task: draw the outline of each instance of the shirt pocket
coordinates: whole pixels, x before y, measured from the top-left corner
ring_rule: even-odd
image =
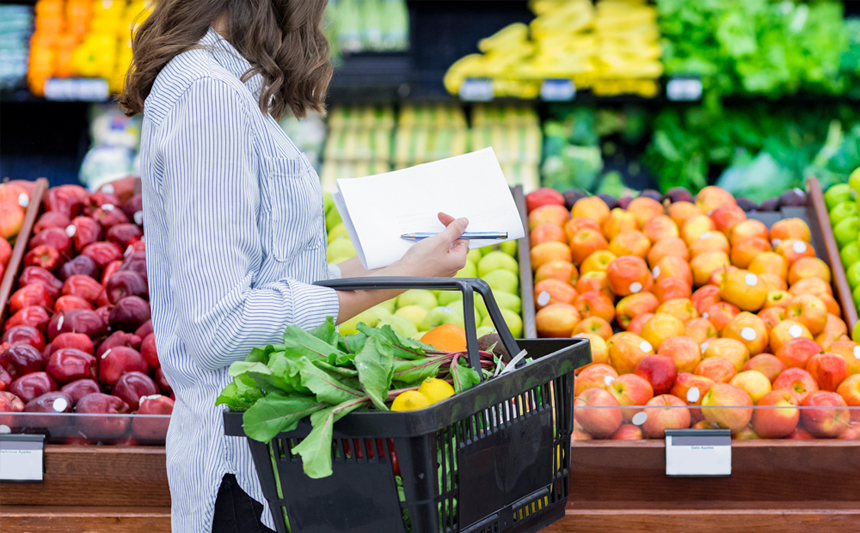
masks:
[[[319,186],[314,181],[315,175],[303,157],[290,158],[286,157],[263,157],[268,193],[271,204],[270,222],[272,239],[271,248],[273,256],[280,261],[288,261],[303,251],[319,249],[323,241],[321,235],[323,231],[322,200]]]

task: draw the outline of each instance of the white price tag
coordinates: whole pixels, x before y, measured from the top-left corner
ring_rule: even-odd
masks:
[[[576,89],[572,80],[568,79],[545,79],[541,85],[541,97],[544,101],[551,102],[561,102],[572,101],[576,95]]]
[[[476,78],[466,78],[460,86],[459,94],[460,98],[465,101],[471,101],[484,102],[493,100],[494,96],[492,79]]]
[[[674,78],[669,80],[666,86],[666,94],[669,101],[695,101],[700,100],[702,96],[703,88],[701,80],[697,78]]]
[[[44,91],[46,100],[67,101],[105,101],[109,96],[109,89],[108,80],[101,78],[50,78],[45,82]]]
[[[19,435],[5,434],[0,436],[0,481],[7,482],[35,482],[40,483],[44,481],[44,435]]]
[[[728,429],[706,430],[689,429],[685,430],[665,430],[666,458],[666,475],[681,477],[725,477],[731,475],[731,434]]]

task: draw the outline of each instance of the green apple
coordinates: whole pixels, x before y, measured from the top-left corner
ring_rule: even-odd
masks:
[[[831,186],[824,195],[824,198],[827,209],[830,211],[835,208],[838,204],[854,200],[856,193],[852,194],[852,188],[847,184],[839,184]]]
[[[860,286],[860,261],[848,267],[845,273],[848,282],[852,290],[859,286]]]
[[[860,195],[860,166],[850,174],[848,182],[849,187],[858,195]]]
[[[497,304],[500,308],[507,309],[519,314],[522,310],[522,302],[519,296],[499,291],[494,291],[493,294]]]
[[[428,331],[419,331],[414,335],[410,336],[411,339],[415,340],[420,341],[427,332]]]
[[[358,255],[351,241],[347,239],[337,239],[328,245],[326,250],[327,262],[329,263],[336,264]]]
[[[511,272],[515,275],[519,273],[519,266],[516,259],[500,251],[494,251],[484,256],[478,264],[478,275],[483,278],[489,273],[500,270],[507,270]]]
[[[516,256],[518,247],[516,240],[511,240],[500,244],[500,250],[508,255],[513,257]]]
[[[341,223],[331,229],[328,234],[328,244],[338,239],[343,239],[350,240],[345,224]]]
[[[431,291],[422,289],[412,289],[405,292],[397,297],[397,307],[399,308],[414,305],[421,307],[428,311],[438,306],[437,299]]]
[[[844,220],[851,217],[858,215],[858,206],[853,202],[844,202],[835,206],[829,213],[831,224],[834,227]]]
[[[480,260],[482,256],[480,249],[471,249],[467,255],[467,260],[472,262],[473,264],[477,265]]]
[[[853,289],[852,293],[852,297],[855,307],[860,308],[860,285],[858,285]],[[855,325],[855,328],[854,333],[856,334],[857,330]]]
[[[459,318],[461,324],[465,327],[465,322],[464,317],[465,311],[464,306],[461,301],[460,303],[453,306],[455,312]],[[482,323],[482,317],[477,309],[473,309],[476,327]]]
[[[486,335],[497,333],[495,326],[481,326],[477,328],[477,336],[480,340],[480,338]]]
[[[840,258],[844,268],[847,268],[860,260],[860,246],[856,240],[848,244],[840,250]]]
[[[371,327],[376,327],[382,318],[391,315],[386,309],[378,306],[375,306],[342,323],[338,328],[341,335],[350,335],[358,333],[357,325],[363,323]]]
[[[442,306],[429,310],[422,323],[422,329],[428,331],[440,325],[447,324],[455,324],[462,328],[463,326],[462,312],[459,316],[453,307]]]
[[[438,300],[438,306],[447,306],[457,301],[462,300],[463,296],[461,292],[454,290],[449,291],[441,291]]]
[[[464,267],[455,274],[455,277],[460,278],[474,278],[478,277],[477,269],[474,263],[467,259]]]
[[[333,206],[330,210],[328,210],[325,216],[326,228],[333,228],[338,225],[342,223],[342,219],[337,208]]]
[[[520,315],[508,309],[501,309],[501,313],[504,320],[515,339],[521,337],[523,324]],[[493,327],[494,325],[492,319],[488,316],[482,322],[481,326]]]
[[[519,286],[519,279],[516,274],[508,270],[496,270],[481,277],[490,285],[494,292],[497,291],[506,292],[510,294],[516,294]]]
[[[860,332],[860,321],[858,321],[857,325],[856,323],[852,332],[852,338],[854,342],[860,344]]]
[[[416,326],[416,328],[420,327],[428,311],[422,307],[415,305],[409,305],[398,309],[394,314],[408,319]]]
[[[385,309],[390,313],[388,314],[394,313],[396,308],[396,298],[395,298],[388,300],[379,304],[378,303],[378,307],[381,307]]]
[[[841,248],[852,242],[856,242],[858,237],[860,234],[860,217],[853,216],[846,218],[837,224],[833,229],[834,236],[839,247]]]
[[[384,325],[388,325],[396,332],[405,337],[410,337],[418,332],[416,325],[409,319],[405,317],[396,315],[390,315],[385,317],[384,317],[378,322],[377,327],[380,327]]]
[[[323,195],[324,203],[324,211],[327,215],[330,211],[330,210],[335,208],[335,204],[333,198],[331,194],[325,191]]]

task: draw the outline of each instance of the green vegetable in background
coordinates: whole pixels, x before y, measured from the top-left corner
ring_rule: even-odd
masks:
[[[268,443],[280,432],[295,430],[300,419],[310,416],[312,430],[293,451],[301,456],[305,474],[314,479],[331,475],[333,424],[351,412],[360,409],[388,410],[386,403],[405,390],[415,390],[426,377],[439,377],[450,381],[458,393],[480,382],[480,374],[468,365],[465,353],[447,353],[402,336],[388,326],[374,329],[359,323],[358,333],[343,337],[337,331],[330,317],[325,323],[308,332],[296,326],[289,326],[284,333],[284,343],[252,349],[245,361],[233,363],[229,371],[234,380],[222,392],[216,402],[237,411],[244,411],[243,427],[250,438]],[[482,370],[489,375],[497,364],[492,353],[481,351]]]

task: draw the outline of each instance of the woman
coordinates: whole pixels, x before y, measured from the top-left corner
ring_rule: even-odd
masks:
[[[321,111],[331,73],[328,44],[320,28],[326,0],[160,0],[151,16],[142,24],[133,40],[134,59],[121,100],[129,115],[144,113],[141,147],[141,167],[152,317],[162,368],[177,397],[167,437],[167,464],[172,500],[172,528],[174,532],[263,531],[260,521],[273,528],[259,485],[245,439],[223,436],[222,409],[214,404],[219,393],[230,381],[226,367],[243,359],[254,346],[278,342],[288,324],[311,328],[333,315],[339,323],[398,294],[392,291],[340,292],[312,285],[313,281],[340,276],[450,276],[465,265],[467,246],[460,238],[468,221],[439,214],[447,229],[434,238],[417,243],[400,261],[385,269],[367,273],[355,259],[336,267],[325,263],[326,236],[321,191],[316,173],[275,121],[289,111],[301,119],[310,110]]]

